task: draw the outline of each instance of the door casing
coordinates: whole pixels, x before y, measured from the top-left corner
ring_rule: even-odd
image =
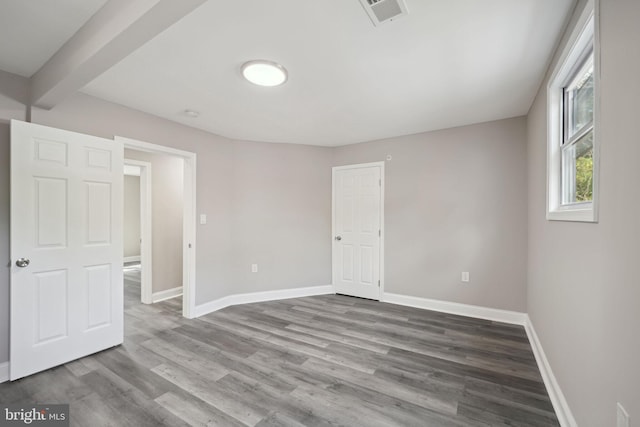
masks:
[[[184,189],[183,196],[184,200],[183,211],[183,317],[194,318],[196,314],[195,307],[196,257],[196,153],[123,137],[116,136],[115,140],[123,143],[125,149],[129,149],[153,153],[157,153],[180,157],[184,160]]]

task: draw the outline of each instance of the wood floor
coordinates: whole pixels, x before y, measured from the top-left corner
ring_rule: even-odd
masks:
[[[130,270],[126,273],[125,308],[125,344],[12,383],[0,384],[0,403],[70,403],[72,426],[303,426],[558,426],[523,328],[514,326],[335,295],[303,298],[230,307],[195,320],[182,319],[180,298],[152,305],[140,305],[139,271]]]

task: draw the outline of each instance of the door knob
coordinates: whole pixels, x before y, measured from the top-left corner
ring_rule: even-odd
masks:
[[[335,237],[336,242],[337,241],[341,241],[342,239],[343,238],[339,235]]]
[[[30,264],[30,260],[25,258],[19,258],[16,262],[16,264],[17,266],[22,268],[26,267]]]

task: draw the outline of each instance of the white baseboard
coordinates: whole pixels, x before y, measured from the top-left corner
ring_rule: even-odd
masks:
[[[162,301],[180,296],[183,294],[183,287],[181,286],[170,289],[153,293],[152,296],[152,303],[154,303]]]
[[[4,363],[0,363],[0,384],[9,380],[9,362],[2,362]]]
[[[527,317],[526,313],[505,310],[485,307],[445,301],[403,295],[390,293],[383,293],[381,297],[382,302],[390,303],[418,308],[459,315],[512,324],[523,325],[527,324]]]
[[[123,260],[124,263],[133,262],[140,262],[141,260],[141,256],[132,256],[128,257],[124,257]]]
[[[577,424],[565,398],[555,377],[534,328],[530,318],[526,315],[525,329],[546,388],[559,421],[562,427],[577,427]]]
[[[320,286],[288,289],[230,295],[195,307],[195,317],[197,317],[208,314],[229,306],[242,304],[269,301],[319,295],[333,294],[334,290],[332,285]]]

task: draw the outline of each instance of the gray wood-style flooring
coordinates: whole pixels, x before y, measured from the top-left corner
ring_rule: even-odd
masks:
[[[180,297],[153,305],[140,304],[139,270],[127,269],[125,292],[125,344],[11,383],[0,384],[0,403],[70,403],[72,426],[338,426],[559,426],[544,386],[525,333],[521,327],[336,295],[303,298],[235,306],[192,320],[182,319]]]

